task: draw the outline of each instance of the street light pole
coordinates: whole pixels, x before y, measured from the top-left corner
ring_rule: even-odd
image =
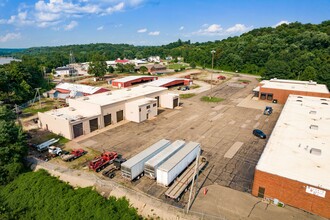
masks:
[[[211,88],[210,99],[212,95],[212,90],[213,76],[214,61],[214,54],[217,52],[214,50],[211,51],[212,57],[212,65],[211,80]]]

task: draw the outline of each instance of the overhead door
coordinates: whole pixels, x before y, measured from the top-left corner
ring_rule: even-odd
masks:
[[[175,98],[173,101],[173,108],[177,107],[179,103],[178,100],[178,98]]]
[[[98,120],[96,117],[95,119],[89,120],[90,130],[90,132],[92,132],[98,129]]]
[[[80,124],[73,125],[73,135],[75,139],[77,137],[83,135],[83,125],[82,123],[78,123]]]
[[[123,120],[123,110],[119,110],[121,111],[116,112],[117,120],[117,122],[119,122]]]
[[[109,115],[105,115],[104,118],[104,126],[107,126],[111,124],[111,114],[107,114]]]

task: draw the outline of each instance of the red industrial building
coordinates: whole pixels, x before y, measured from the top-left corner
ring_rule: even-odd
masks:
[[[328,89],[326,85],[320,84],[315,83],[317,82],[309,81],[285,80],[279,79],[273,78],[275,79],[261,81],[258,86],[253,90],[254,96],[259,98],[261,100],[265,100],[272,101],[277,103],[284,104],[290,94],[300,95],[307,96],[315,96],[319,97],[330,98],[330,94]]]
[[[135,84],[157,80],[159,78],[156,76],[130,76],[126,77],[118,79],[112,81],[112,86],[118,88],[125,88],[131,86]]]
[[[271,200],[276,204],[285,204],[322,216],[326,218],[330,218],[330,150],[329,146],[330,140],[330,126],[328,120],[330,117],[330,98],[290,95],[287,100],[280,116],[256,167],[252,192],[252,195]]]
[[[101,93],[109,91],[109,89],[99,87],[95,87],[81,84],[65,83],[59,83],[55,88],[56,91],[51,91],[53,98],[63,98],[81,96],[87,96],[89,95]]]
[[[152,82],[147,83],[146,85],[152,86],[163,87],[170,87],[184,85],[191,85],[193,81],[192,79],[182,78],[159,78],[159,79]]]

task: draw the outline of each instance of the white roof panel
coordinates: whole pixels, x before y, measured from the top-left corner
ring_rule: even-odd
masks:
[[[113,82],[119,82],[123,83],[128,82],[134,80],[145,78],[149,78],[152,79],[156,77],[154,76],[129,76],[122,78],[113,80]]]
[[[88,94],[93,94],[102,88],[98,87],[95,87],[81,84],[65,83],[61,83],[56,86],[56,89],[62,89],[66,90],[82,92]]]
[[[270,80],[264,80],[259,83],[264,84],[260,87],[263,88],[281,89],[285,90],[302,91],[310,92],[325,93],[329,93],[329,91],[326,85],[322,84],[317,84],[316,82],[310,81],[306,81],[288,80],[276,79],[272,79]]]
[[[315,97],[290,95],[275,126],[262,155],[256,167],[257,170],[273,174],[315,186],[330,190],[330,112],[330,99]]]

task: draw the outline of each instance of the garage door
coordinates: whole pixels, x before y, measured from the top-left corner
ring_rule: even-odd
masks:
[[[177,98],[173,100],[173,108],[177,107],[179,103],[178,100],[178,98]]]
[[[96,117],[95,119],[89,120],[90,130],[90,132],[92,132],[98,129],[98,120]]]
[[[83,124],[81,123],[79,124],[73,125],[73,135],[75,139],[77,137],[83,135]]]
[[[123,120],[123,110],[116,112],[117,120],[117,122],[119,122]]]
[[[109,115],[105,115],[104,118],[104,125],[107,126],[111,124],[111,114],[107,114]]]

